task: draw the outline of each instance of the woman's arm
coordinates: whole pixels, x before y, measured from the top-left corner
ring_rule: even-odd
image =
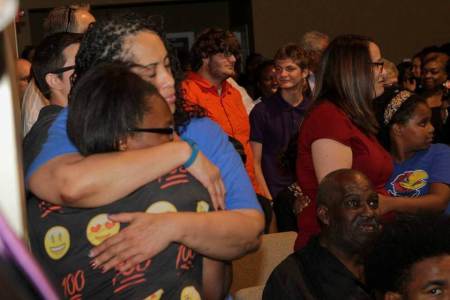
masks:
[[[262,148],[264,146],[260,143],[252,141],[250,141],[250,145],[253,152],[255,174],[255,176],[259,186],[261,187],[263,194],[263,196],[272,201],[272,197],[269,190],[263,174],[261,165],[262,153]]]
[[[214,260],[204,257],[203,260],[203,273],[202,277],[204,298],[208,300],[220,300],[225,299],[229,292],[231,286],[232,276],[232,267],[231,262],[220,261],[218,260]]]
[[[162,251],[172,242],[180,243],[198,252],[203,255],[216,260],[232,260],[244,255],[249,252],[257,249],[264,226],[264,217],[260,211],[252,209],[241,209],[243,210],[223,211],[203,213],[186,212],[154,214],[146,213],[125,213],[109,216],[112,221],[123,223],[130,223],[127,227],[95,248],[91,250],[90,257],[94,258],[94,264],[106,271],[117,266],[121,270],[127,270],[140,262],[153,257]]]
[[[439,213],[445,211],[450,201],[450,186],[444,183],[431,183],[428,194],[418,197],[392,197],[380,195],[379,201],[380,213],[383,214],[394,211],[400,213],[410,213],[414,214],[421,213]]]
[[[183,141],[175,141],[166,144],[144,149],[93,155],[86,157],[76,154],[68,154],[56,157],[47,162],[35,171],[30,177],[28,183],[29,189],[38,197],[55,204],[78,207],[96,207],[113,202],[129,194],[143,185],[163,175],[180,166],[187,160],[191,153],[190,145]],[[208,189],[214,204],[215,208],[224,208],[224,189],[219,170],[200,153],[194,163],[188,170],[195,177]]]
[[[313,163],[316,177],[319,184],[325,176],[333,171],[344,168],[348,169],[352,167],[352,152],[351,148],[341,143],[331,139],[319,139],[312,142],[311,148]]]

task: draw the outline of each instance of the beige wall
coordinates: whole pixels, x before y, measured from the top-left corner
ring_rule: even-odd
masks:
[[[255,49],[268,57],[272,56],[278,47],[290,41],[297,42],[305,31],[318,30],[327,33],[332,37],[345,33],[353,33],[367,35],[375,39],[380,45],[384,56],[397,62],[403,58],[408,57],[425,46],[450,42],[450,0],[374,0],[370,1],[360,0],[253,0],[252,2]]]

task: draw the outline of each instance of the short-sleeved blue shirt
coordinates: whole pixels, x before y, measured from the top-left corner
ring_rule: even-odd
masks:
[[[389,194],[393,196],[404,196],[413,197],[422,196],[428,194],[431,183],[439,183],[450,184],[450,147],[443,144],[432,144],[430,148],[426,150],[419,151],[412,157],[400,164],[394,162],[394,170],[386,185]],[[450,203],[445,213],[450,214]]]
[[[204,155],[219,168],[226,190],[226,198],[225,200],[227,209],[255,209],[262,210],[257,200],[256,195],[247,174],[239,156],[229,141],[222,129],[208,118],[192,119],[182,134],[182,138],[189,138],[195,141]],[[66,126],[68,114],[68,109],[64,108],[50,128],[48,134],[48,138],[37,158],[32,163],[26,173],[26,182],[37,169],[48,161],[58,156],[73,153],[78,153],[78,151],[67,135]]]

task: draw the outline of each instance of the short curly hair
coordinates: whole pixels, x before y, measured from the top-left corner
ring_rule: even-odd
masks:
[[[395,222],[385,225],[383,232],[377,239],[365,262],[365,274],[367,283],[370,287],[383,294],[389,291],[396,292],[404,294],[407,286],[411,278],[411,270],[416,263],[428,258],[450,255],[450,216],[440,215],[428,215],[426,216],[403,216],[398,218]]]
[[[240,55],[241,48],[239,43],[237,39],[234,34],[229,31],[218,28],[208,28],[203,31],[197,38],[192,47],[191,52],[191,57],[192,69],[197,72],[203,64],[202,59],[206,58],[218,53],[230,53],[236,56]]]
[[[144,31],[148,31],[156,33],[161,39],[167,50],[170,58],[172,73],[175,79],[177,92],[176,109],[174,116],[176,127],[178,132],[182,131],[191,118],[204,116],[204,112],[198,106],[191,105],[187,109],[185,103],[180,96],[179,85],[183,77],[179,63],[174,52],[168,43],[163,32],[161,24],[157,22],[157,18],[149,17],[142,17],[133,13],[127,13],[100,20],[90,25],[80,46],[76,59],[76,65],[72,81],[73,86],[90,68],[102,63],[108,63],[116,61],[122,61],[126,63],[131,63],[123,46],[126,38]]]

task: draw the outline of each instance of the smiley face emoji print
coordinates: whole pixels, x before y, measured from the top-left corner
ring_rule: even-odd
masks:
[[[46,233],[44,239],[44,246],[47,253],[50,258],[54,260],[58,260],[62,258],[68,251],[70,247],[70,236],[69,232],[65,227],[59,226],[54,226],[49,229]]]
[[[107,214],[99,214],[92,218],[89,222],[86,229],[86,235],[88,240],[92,245],[96,246],[100,245],[103,241],[112,236],[116,234],[120,231],[120,224],[116,222],[112,221],[108,219]]]

